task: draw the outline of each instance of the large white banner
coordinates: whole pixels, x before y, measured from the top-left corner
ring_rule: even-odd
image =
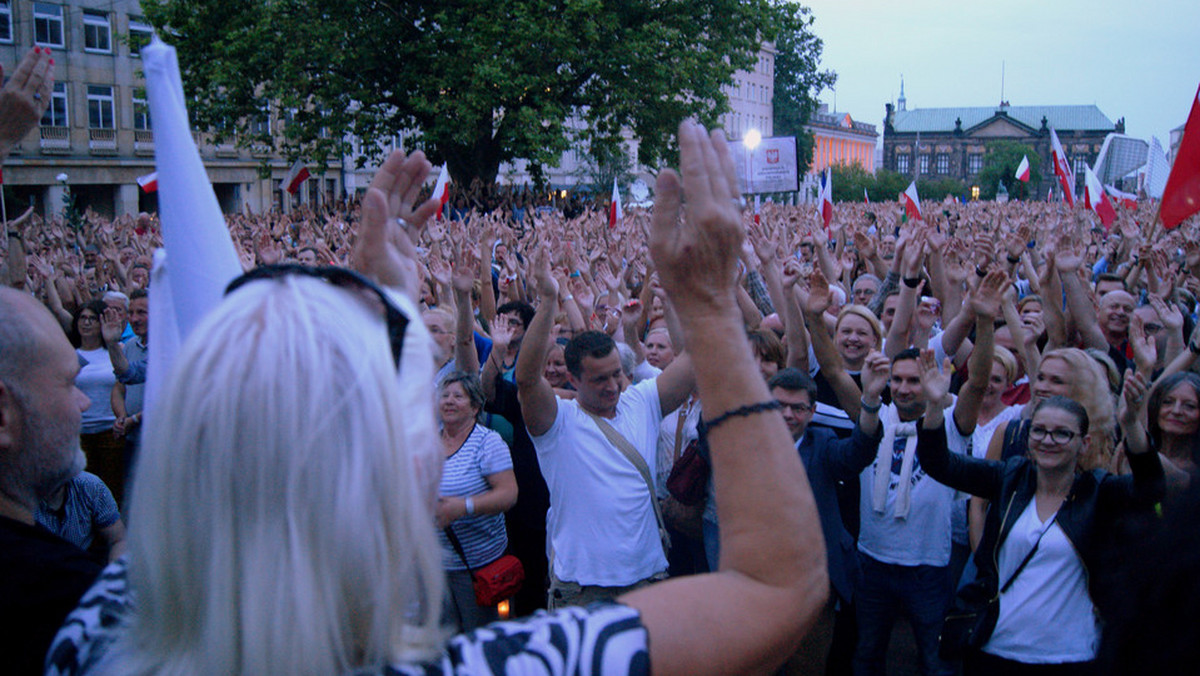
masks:
[[[741,143],[735,143],[732,148],[739,179],[744,194],[752,194],[782,192],[793,192],[799,190],[799,179],[795,137],[773,137],[761,139],[760,143],[751,150]]]

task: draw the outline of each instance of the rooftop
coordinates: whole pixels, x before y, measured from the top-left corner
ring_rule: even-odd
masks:
[[[968,129],[991,118],[999,112],[1006,112],[1009,117],[1034,129],[1040,129],[1042,117],[1047,118],[1048,125],[1058,130],[1096,130],[1113,131],[1115,124],[1095,105],[1060,105],[1056,106],[1005,106],[914,109],[894,112],[893,127],[899,133],[954,131],[956,120],[961,119],[962,129]]]

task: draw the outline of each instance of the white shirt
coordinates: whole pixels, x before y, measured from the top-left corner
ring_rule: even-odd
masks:
[[[549,492],[551,505],[546,518],[552,569],[558,579],[586,585],[627,586],[666,570],[667,564],[648,487],[640,472],[618,448],[614,447],[576,401],[557,399],[557,418],[542,436],[531,436]],[[607,421],[641,454],[654,477],[656,465],[657,436],[662,417],[656,378],[629,387],[619,398],[616,417]]]
[[[952,531],[952,514],[955,491],[927,476],[915,457],[911,475],[910,506],[907,518],[899,519],[894,514],[894,506],[897,493],[895,485],[899,478],[899,462],[893,462],[891,478],[884,514],[876,513],[872,505],[877,459],[861,473],[859,550],[882,563],[912,566],[919,565],[946,566],[950,562]],[[960,434],[953,419],[954,405],[944,410],[947,444],[950,452],[962,454],[968,449],[968,438]],[[886,406],[894,409],[894,403]]]
[[[1055,663],[1089,661],[1095,658],[1100,634],[1095,611],[1087,587],[1087,578],[1082,562],[1057,522],[1044,523],[1037,517],[1036,500],[1032,500],[1018,518],[998,553],[999,585],[1005,584],[1037,541],[1040,534],[1045,531],[1037,551],[1001,598],[997,625],[983,651],[1008,659],[1028,663]]]

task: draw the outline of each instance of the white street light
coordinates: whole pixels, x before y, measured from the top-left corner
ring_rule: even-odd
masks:
[[[743,139],[743,144],[748,150],[752,150],[760,144],[762,139],[761,133],[756,129],[749,129],[746,133]]]

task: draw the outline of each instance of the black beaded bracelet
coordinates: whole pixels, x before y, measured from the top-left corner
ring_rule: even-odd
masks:
[[[983,278],[987,276],[987,270],[979,266],[976,266],[975,274],[980,278]]]
[[[920,276],[911,278],[906,277],[902,279],[904,285],[910,288],[917,288],[920,283],[922,278]]]
[[[1019,256],[1006,255],[1007,261],[1011,264],[1018,264],[1021,260]]]
[[[705,422],[705,426],[709,431],[732,418],[737,417],[747,417],[755,414],[773,410],[778,410],[782,408],[781,404],[777,401],[772,400],[743,406],[729,411],[709,421]]]

